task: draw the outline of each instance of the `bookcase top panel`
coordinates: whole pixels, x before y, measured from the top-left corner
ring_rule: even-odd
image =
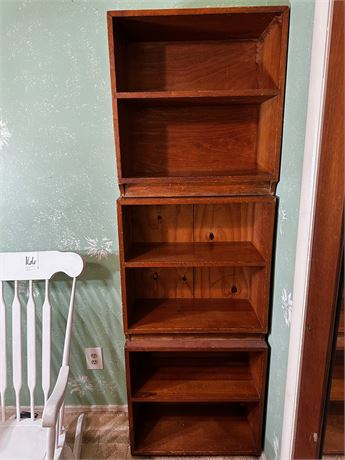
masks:
[[[121,25],[122,32],[136,41],[143,41],[181,40],[188,39],[203,40],[241,38],[246,39],[250,38],[254,39],[259,37],[269,25],[273,19],[288,10],[288,6],[274,6],[270,7],[244,7],[222,8],[184,9],[111,11],[107,14],[116,20],[117,25]]]

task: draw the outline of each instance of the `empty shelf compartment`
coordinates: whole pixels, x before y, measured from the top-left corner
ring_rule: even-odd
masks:
[[[221,352],[217,351],[207,352],[158,352],[129,352],[128,356],[132,393],[132,401],[177,402],[227,402],[231,401],[250,402],[256,402],[260,400],[265,379],[266,351],[230,352]]]
[[[143,266],[154,267],[164,266],[168,267],[189,266],[265,266],[271,256],[275,206],[275,201],[268,199],[230,199],[212,205],[206,200],[198,200],[194,203],[175,200],[168,204],[158,204],[159,200],[152,199],[150,204],[132,204],[125,199],[119,201],[119,218],[123,228],[121,235],[126,234],[125,257],[125,266],[139,267]]]
[[[263,328],[252,304],[248,299],[242,299],[230,298],[226,299],[218,298],[193,298],[191,299],[177,298],[161,299],[137,299],[132,307],[129,328],[130,333],[169,333],[174,332],[179,333],[202,332],[240,332],[251,333],[262,332]],[[238,288],[234,285],[229,288],[229,294],[235,296],[238,292]]]
[[[114,44],[116,57],[116,85],[117,91],[209,90],[269,88],[281,85],[279,77],[284,74],[284,65],[286,49],[286,25],[288,9],[284,7],[271,7],[261,11],[244,11],[238,8],[229,8],[213,12],[199,14],[195,11],[180,10],[179,14],[164,14],[148,12],[137,15],[133,12],[110,12],[111,38]]]
[[[158,267],[146,268],[125,268],[125,284],[127,303],[127,315],[125,319],[125,329],[132,333],[183,333],[194,332],[207,333],[212,332],[253,333],[266,332],[267,324],[269,289],[269,272],[263,267],[216,267],[162,268]]]
[[[252,407],[245,405],[233,404],[211,405],[157,405],[135,404],[133,409],[134,427],[135,432],[134,445],[132,451],[134,455],[224,455],[229,454],[258,455],[262,452],[258,438],[259,424],[251,419],[250,414]]]

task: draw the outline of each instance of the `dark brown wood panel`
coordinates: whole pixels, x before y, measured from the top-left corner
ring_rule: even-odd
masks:
[[[137,104],[121,101],[119,107],[123,122],[121,142],[121,150],[124,154],[123,167],[123,177],[166,177],[175,176],[180,177],[212,175],[231,175],[233,171],[250,171],[256,169],[256,144],[259,109],[258,105],[201,105],[167,104],[163,106],[145,103]]]
[[[137,336],[133,335],[126,342],[125,348],[130,352],[136,351],[140,352],[149,351],[147,352],[155,351],[159,352],[164,351],[175,352],[190,351],[196,351],[209,352],[213,350],[218,352],[225,351],[231,352],[238,351],[266,351],[268,347],[265,341],[260,336],[244,337],[240,337],[218,334],[219,335],[210,334],[206,335],[191,334],[184,336],[179,336],[167,334],[161,337],[155,336]]]
[[[212,204],[210,205],[227,204],[252,203],[269,204],[273,207],[277,198],[270,196],[265,195],[261,196],[243,196],[201,197],[196,196],[190,197],[151,197],[147,196],[138,198],[139,197],[122,197],[117,200],[118,206],[160,205],[166,205],[193,204],[197,205]]]
[[[219,196],[247,196],[249,190],[252,195],[270,195],[274,193],[276,188],[276,183],[270,179],[268,173],[260,173],[251,170],[252,176],[210,177],[204,177],[197,181],[190,181],[190,178],[178,178],[170,177],[168,181],[162,180],[156,183],[154,177],[153,180],[148,179],[136,182],[129,181],[127,185],[126,179],[122,180],[120,186],[122,195],[130,198],[147,196],[150,197],[164,197],[169,198],[173,197],[190,196],[212,197]]]
[[[218,90],[184,90],[162,91],[152,91],[148,92],[144,91],[118,92],[116,94],[116,98],[120,100],[133,100],[148,99],[153,101],[157,104],[163,105],[168,101],[182,102],[186,103],[199,105],[204,103],[222,104],[226,103],[247,104],[254,104],[261,103],[278,95],[279,91],[275,88],[265,89],[267,88],[249,89],[235,89],[231,88],[226,90],[222,89]]]
[[[132,42],[126,48],[126,68],[127,76],[125,91],[170,91],[203,90],[250,89],[256,89],[262,87],[262,81],[258,77],[256,57],[259,51],[260,42],[251,40],[238,42],[217,40],[211,41],[188,41]],[[266,76],[266,88],[275,88],[274,83]]]
[[[313,239],[308,297],[301,376],[301,380],[294,451],[294,458],[299,459],[320,458],[320,447],[326,395],[334,328],[338,284],[339,282],[343,235],[344,171],[344,1],[335,1],[334,6],[325,108],[316,203],[315,224]]]
[[[257,28],[259,23],[256,21],[255,14],[260,15],[261,24],[269,24],[262,19],[262,15],[268,15],[272,14],[276,15],[285,13],[289,11],[289,7],[284,5],[273,5],[269,6],[258,6],[254,7],[250,6],[220,7],[194,8],[149,9],[139,10],[130,9],[128,10],[116,10],[108,11],[108,16],[115,18],[140,18],[141,16],[145,23],[146,17],[152,17],[177,16],[174,21],[179,21],[181,17],[188,16],[192,16],[207,17],[206,24],[206,30],[209,30],[210,26],[208,22],[210,15],[222,16],[226,15],[237,14],[232,19],[236,21],[239,17],[240,14],[245,15],[249,13],[254,14],[255,25]],[[246,21],[249,19],[245,16],[241,18]],[[272,17],[268,19],[266,17],[266,21],[270,21]],[[226,33],[232,33],[228,29]],[[228,23],[226,27],[230,27]]]

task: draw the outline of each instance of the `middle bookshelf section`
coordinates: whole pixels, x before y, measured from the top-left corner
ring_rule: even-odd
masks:
[[[225,198],[176,198],[168,199],[148,198],[134,199],[126,198],[118,200],[118,214],[122,263],[124,325],[126,334],[212,333],[263,334],[267,333],[271,259],[275,212],[275,197],[229,197]]]

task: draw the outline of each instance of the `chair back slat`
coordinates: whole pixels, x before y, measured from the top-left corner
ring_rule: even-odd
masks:
[[[4,282],[0,281],[0,391],[1,413],[1,418],[2,422],[5,422],[5,395],[7,387],[7,327],[6,312],[6,308],[3,291],[3,283]]]
[[[31,420],[35,421],[34,420],[34,392],[36,384],[36,307],[35,302],[33,296],[33,283],[31,279],[29,282],[29,293],[27,305],[27,379],[30,397],[30,408]]]
[[[17,421],[21,420],[20,419],[20,392],[22,385],[22,346],[21,333],[22,335],[21,326],[21,304],[19,299],[18,288],[19,282],[16,280],[14,284],[14,297],[12,305],[12,347],[13,369],[13,385],[15,393],[16,407],[16,411]]]
[[[52,309],[50,301],[49,292],[49,280],[45,280],[45,297],[42,309],[42,388],[44,396],[44,402],[46,402],[48,398],[51,384],[51,311]]]

